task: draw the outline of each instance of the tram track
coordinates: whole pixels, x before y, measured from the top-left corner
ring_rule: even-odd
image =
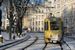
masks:
[[[61,48],[61,50],[64,50],[63,45],[64,44],[60,43],[59,44]],[[62,42],[67,45],[69,49],[70,50],[71,50],[70,46],[64,41]]]
[[[70,46],[64,41],[63,41],[69,48],[71,50]]]
[[[42,50],[45,50],[46,46],[47,48],[47,43],[46,43]]]
[[[64,50],[66,48],[63,48],[63,44],[64,43],[65,44],[68,46],[69,50],[71,50],[70,46],[64,41],[63,42],[63,43],[60,43],[61,42],[58,43],[60,47],[61,50]],[[48,43],[46,43],[42,50],[45,50],[48,45]]]
[[[34,44],[38,39],[37,35],[36,37],[35,35],[36,39],[28,45],[18,50],[24,50]]]
[[[28,40],[30,37],[31,36],[28,36],[20,40],[15,41],[11,43],[10,43],[0,46],[0,50],[4,50],[16,45],[17,45]]]

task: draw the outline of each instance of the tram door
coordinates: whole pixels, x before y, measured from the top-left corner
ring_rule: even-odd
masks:
[[[45,37],[48,38],[49,38],[49,22],[47,22],[49,21],[45,22],[45,27],[44,25],[45,29]]]

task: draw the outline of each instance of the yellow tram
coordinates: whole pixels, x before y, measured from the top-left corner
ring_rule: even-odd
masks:
[[[46,18],[44,21],[44,27],[45,39],[45,43],[51,42],[55,43],[63,41],[63,34],[64,36],[63,29],[63,23],[61,18],[53,17],[49,18]]]

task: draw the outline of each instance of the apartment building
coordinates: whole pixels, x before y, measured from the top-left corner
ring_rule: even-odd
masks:
[[[62,4],[63,10],[63,17],[64,27],[64,31],[68,33],[74,33],[75,31],[75,26],[74,28],[75,24],[75,0],[63,0],[63,6]]]
[[[33,15],[29,15],[30,18],[28,19],[32,19],[31,20],[29,25],[31,26],[31,30],[36,32],[37,31],[43,31],[44,29],[44,19],[50,17],[52,17],[50,16],[51,12],[53,15],[52,16],[59,17],[61,17],[63,19],[64,31],[68,33],[75,32],[75,26],[74,28],[75,24],[75,0],[45,0],[45,2],[41,5],[45,5],[42,7],[43,6],[39,6],[33,9],[36,9],[38,11],[33,10],[28,12],[31,14]],[[30,12],[31,12],[32,13],[30,13]]]
[[[32,20],[32,26],[31,24],[33,31],[37,32],[35,31],[44,31],[44,20],[46,17],[45,9],[42,7],[38,7],[37,11],[35,11],[34,15],[31,17],[33,17]]]
[[[49,6],[50,7],[51,6],[55,8],[51,9],[53,8],[48,9],[49,12],[46,12],[49,13],[50,12],[54,14],[52,15],[56,17],[61,17],[63,19],[64,31],[68,33],[72,33],[75,32],[75,26],[74,28],[75,24],[75,0],[46,0],[45,4],[46,3],[45,5],[48,7]],[[45,9],[47,10],[47,8]],[[49,11],[50,9],[51,11]]]

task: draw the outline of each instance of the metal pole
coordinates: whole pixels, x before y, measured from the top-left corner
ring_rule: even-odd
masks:
[[[2,20],[1,22],[2,16],[2,12],[0,8],[0,42],[3,43],[3,36],[1,34],[1,30]],[[1,5],[3,1],[4,0],[0,0],[0,7]]]
[[[2,12],[0,8],[0,36],[1,34],[1,30],[2,20],[1,22],[2,16]],[[4,0],[0,0],[0,7],[1,5],[3,1]]]
[[[10,12],[9,10],[10,15],[9,26],[10,31],[9,32],[9,39],[11,39],[11,31],[12,25],[11,27],[12,23],[12,18],[13,20],[12,15],[13,17],[12,12],[12,0],[9,0],[10,4]]]

